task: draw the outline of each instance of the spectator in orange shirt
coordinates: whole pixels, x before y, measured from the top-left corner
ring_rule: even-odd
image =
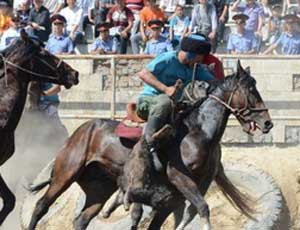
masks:
[[[3,33],[3,32],[9,28],[11,23],[11,11],[10,7],[6,1],[0,1],[0,37]]]
[[[164,12],[156,5],[156,1],[154,0],[146,0],[145,5],[145,7],[141,10],[140,15],[140,32],[131,36],[131,40],[132,50],[134,54],[136,54],[140,53],[139,50],[139,44],[141,41],[146,42],[150,33],[150,28],[147,26],[150,20],[159,20],[164,21],[165,17]]]

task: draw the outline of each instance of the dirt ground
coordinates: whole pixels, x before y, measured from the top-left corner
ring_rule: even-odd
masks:
[[[272,175],[276,182],[280,187],[288,208],[289,215],[291,219],[291,225],[293,230],[300,230],[300,146],[293,147],[288,147],[283,148],[277,147],[267,147],[245,148],[240,148],[236,147],[230,148],[223,148],[223,161],[233,161],[250,163]],[[286,229],[279,229],[282,230],[286,230],[289,228],[287,226]]]
[[[292,230],[300,229],[300,146],[284,148],[272,146],[273,147],[223,147],[223,161],[239,162],[252,164],[272,175],[278,185],[281,189],[288,208],[287,213],[290,217],[291,221]],[[221,230],[233,230],[240,229],[246,219],[242,216],[227,202],[222,194],[218,193],[213,196],[206,197],[211,209],[211,216],[214,229]],[[58,208],[59,218],[55,220],[55,227],[50,225],[46,224],[47,228],[43,227],[40,229],[54,230],[63,228],[67,230],[72,229],[72,220],[74,217],[74,211],[76,204],[69,197],[66,205],[60,204],[62,209]],[[15,156],[2,172],[10,182],[15,182],[24,176],[27,177],[26,173],[21,173],[21,168],[17,170],[12,165],[20,156]],[[7,222],[0,228],[7,230],[16,230],[20,229],[20,208],[19,206],[9,218]],[[36,153],[27,153],[26,156],[22,156],[22,161],[26,160],[31,161],[37,157]],[[172,229],[172,221],[165,224],[164,230],[168,229]],[[21,204],[23,198],[21,193],[17,198],[18,203]],[[35,168],[35,175],[42,169],[41,165]],[[71,197],[79,197],[72,192],[66,194],[72,194]],[[119,213],[121,218],[129,214]],[[15,191],[18,186],[13,186],[14,183],[10,183]],[[278,230],[289,230],[288,226]],[[30,178],[34,177],[33,172],[30,172]],[[29,167],[30,163],[28,162],[25,167]],[[75,190],[79,191],[77,185]],[[98,229],[93,227],[91,229]]]
[[[258,168],[263,170],[273,176],[276,182],[281,189],[287,206],[286,215],[288,215],[290,220],[276,230],[296,230],[300,229],[300,218],[298,218],[300,213],[300,166],[300,146],[294,147],[282,148],[274,146],[270,147],[223,147],[223,161],[238,162],[255,165]],[[213,229],[220,230],[241,230],[247,219],[235,210],[219,191],[207,196],[206,199],[208,201],[211,211],[211,218]],[[61,229],[72,230],[72,220],[74,217],[74,211],[80,195],[82,194],[78,186],[73,186],[71,194],[69,190],[62,202],[58,202],[60,207],[56,206],[52,207],[55,211],[51,215],[50,220],[44,219],[43,223],[38,229],[43,229],[52,230]],[[101,228],[107,230],[114,229],[124,217],[128,216],[128,213],[124,213],[121,206],[108,220],[104,220],[106,226]],[[173,229],[174,223],[172,215],[164,225],[163,230],[169,230]],[[98,218],[92,221],[89,230],[99,229],[98,221],[102,218]],[[126,229],[130,221],[123,223],[126,227],[121,229]],[[54,216],[60,217],[53,219]],[[186,228],[192,230],[195,228]]]

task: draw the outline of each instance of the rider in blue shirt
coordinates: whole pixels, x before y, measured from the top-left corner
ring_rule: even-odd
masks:
[[[265,54],[271,53],[277,46],[281,46],[282,54],[289,55],[299,55],[300,53],[300,34],[298,30],[300,22],[300,18],[295,15],[284,15],[283,19],[286,25],[287,30],[281,34],[281,35],[277,41],[267,49],[264,53]]]
[[[138,73],[139,77],[144,81],[145,85],[138,99],[137,114],[147,121],[145,132],[145,138],[151,153],[156,154],[156,144],[152,140],[152,135],[166,124],[170,117],[172,110],[172,100],[169,98],[175,95],[175,82],[180,79],[185,85],[192,81],[193,75],[193,68],[196,63],[201,63],[206,55],[210,53],[211,46],[204,36],[196,35],[191,35],[193,36],[183,38],[181,45],[181,50],[178,52],[173,51],[162,54],[158,56],[147,65],[146,68]],[[213,79],[213,75],[205,68],[199,64],[195,71],[195,79],[208,81]]]

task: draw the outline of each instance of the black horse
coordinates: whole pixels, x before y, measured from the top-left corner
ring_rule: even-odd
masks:
[[[159,229],[169,213],[181,204],[186,197],[195,207],[207,229],[210,229],[208,206],[203,197],[214,179],[226,196],[238,207],[241,212],[247,215],[249,208],[241,194],[228,179],[223,170],[219,148],[219,143],[225,129],[229,115],[233,113],[247,132],[254,126],[258,127],[263,133],[269,132],[273,125],[259,93],[256,88],[256,82],[245,69],[238,63],[237,72],[218,83],[213,83],[208,97],[200,106],[198,94],[199,89],[196,83],[189,86],[191,90],[185,90],[187,99],[194,104],[184,119],[178,133],[182,136],[182,140],[176,143],[172,142],[162,148],[160,152],[161,161],[165,163],[166,173],[156,173],[150,177],[151,182],[145,190],[137,191],[131,191],[130,201],[147,204],[158,210],[151,223],[149,229],[155,230]],[[122,177],[123,169],[132,147],[117,137],[114,131],[119,122],[108,120],[98,119],[87,122],[79,127],[67,141],[57,155],[53,170],[52,177],[47,181],[34,186],[36,191],[50,183],[50,187],[37,203],[29,226],[30,230],[34,230],[38,222],[48,210],[51,205],[73,182],[77,182],[86,194],[86,202],[80,214],[74,223],[76,230],[85,229],[93,217],[99,213],[103,205],[118,188],[116,181]],[[138,161],[127,161],[136,163],[136,167],[128,167],[136,170],[140,170],[139,164],[149,164],[148,153],[140,156],[133,151],[131,158],[139,158]],[[136,229],[141,215],[141,206],[139,205],[134,215],[134,225],[132,229]],[[144,142],[140,141],[136,148],[143,148]],[[132,170],[132,175],[141,175],[141,173],[135,174]],[[176,149],[180,148],[181,155]]]
[[[69,88],[75,84],[78,84],[78,72],[73,69],[65,62],[51,54],[42,47],[40,42],[30,39],[23,29],[21,32],[21,38],[16,40],[6,49],[0,53],[0,63],[3,73],[0,77],[0,165],[4,164],[12,155],[15,150],[15,146],[14,133],[22,114],[26,100],[28,84],[31,80],[40,81],[45,81],[63,85],[67,88]],[[15,197],[8,187],[0,174],[0,195],[3,200],[3,207],[0,213],[0,224],[2,224],[6,217],[13,209],[15,205]]]

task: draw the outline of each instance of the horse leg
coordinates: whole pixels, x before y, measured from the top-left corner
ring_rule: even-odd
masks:
[[[109,206],[108,208],[102,211],[102,217],[105,218],[109,218],[109,217],[113,211],[121,205],[123,204],[124,196],[124,192],[120,189],[119,188],[118,193],[114,200]],[[138,203],[134,203],[131,212],[131,219],[132,221],[131,230],[137,230],[138,225],[141,219],[143,212],[142,204]]]
[[[86,199],[85,204],[79,215],[74,221],[74,229],[77,230],[82,230],[86,229],[91,220],[100,212],[104,204],[109,198],[113,193],[114,191],[109,192],[105,192],[105,195],[103,192],[104,187],[103,186],[99,186],[95,187],[92,183],[97,183],[96,181],[85,183],[81,181],[78,181],[79,184],[81,188],[82,188],[86,195]]]
[[[154,230],[161,229],[161,227],[167,218],[172,212],[174,210],[177,208],[179,203],[184,202],[184,198],[183,197],[173,196],[172,198],[167,201],[162,201],[163,203],[157,207],[156,208],[153,212],[152,210],[153,217],[148,228],[148,230]]]
[[[124,194],[122,190],[120,188],[117,193],[118,193],[114,200],[113,201],[109,206],[108,208],[104,209],[101,213],[102,217],[105,218],[109,218],[112,212],[114,212],[119,206],[123,204]]]
[[[132,221],[131,230],[137,230],[138,228],[138,226],[143,214],[143,205],[139,203],[134,203],[133,206],[131,213],[131,219]]]
[[[0,213],[0,225],[2,225],[2,224],[11,211],[14,209],[16,199],[14,195],[8,187],[0,174],[0,195],[3,200],[3,207]]]
[[[208,205],[201,194],[196,184],[191,178],[184,165],[180,167],[177,162],[176,165],[170,161],[167,168],[167,174],[170,181],[177,189],[177,190],[181,192],[185,198],[191,202],[196,208],[200,216],[201,223],[203,223],[203,230],[207,230],[211,229],[211,227],[209,219],[209,209]],[[177,168],[179,167],[180,169]]]

